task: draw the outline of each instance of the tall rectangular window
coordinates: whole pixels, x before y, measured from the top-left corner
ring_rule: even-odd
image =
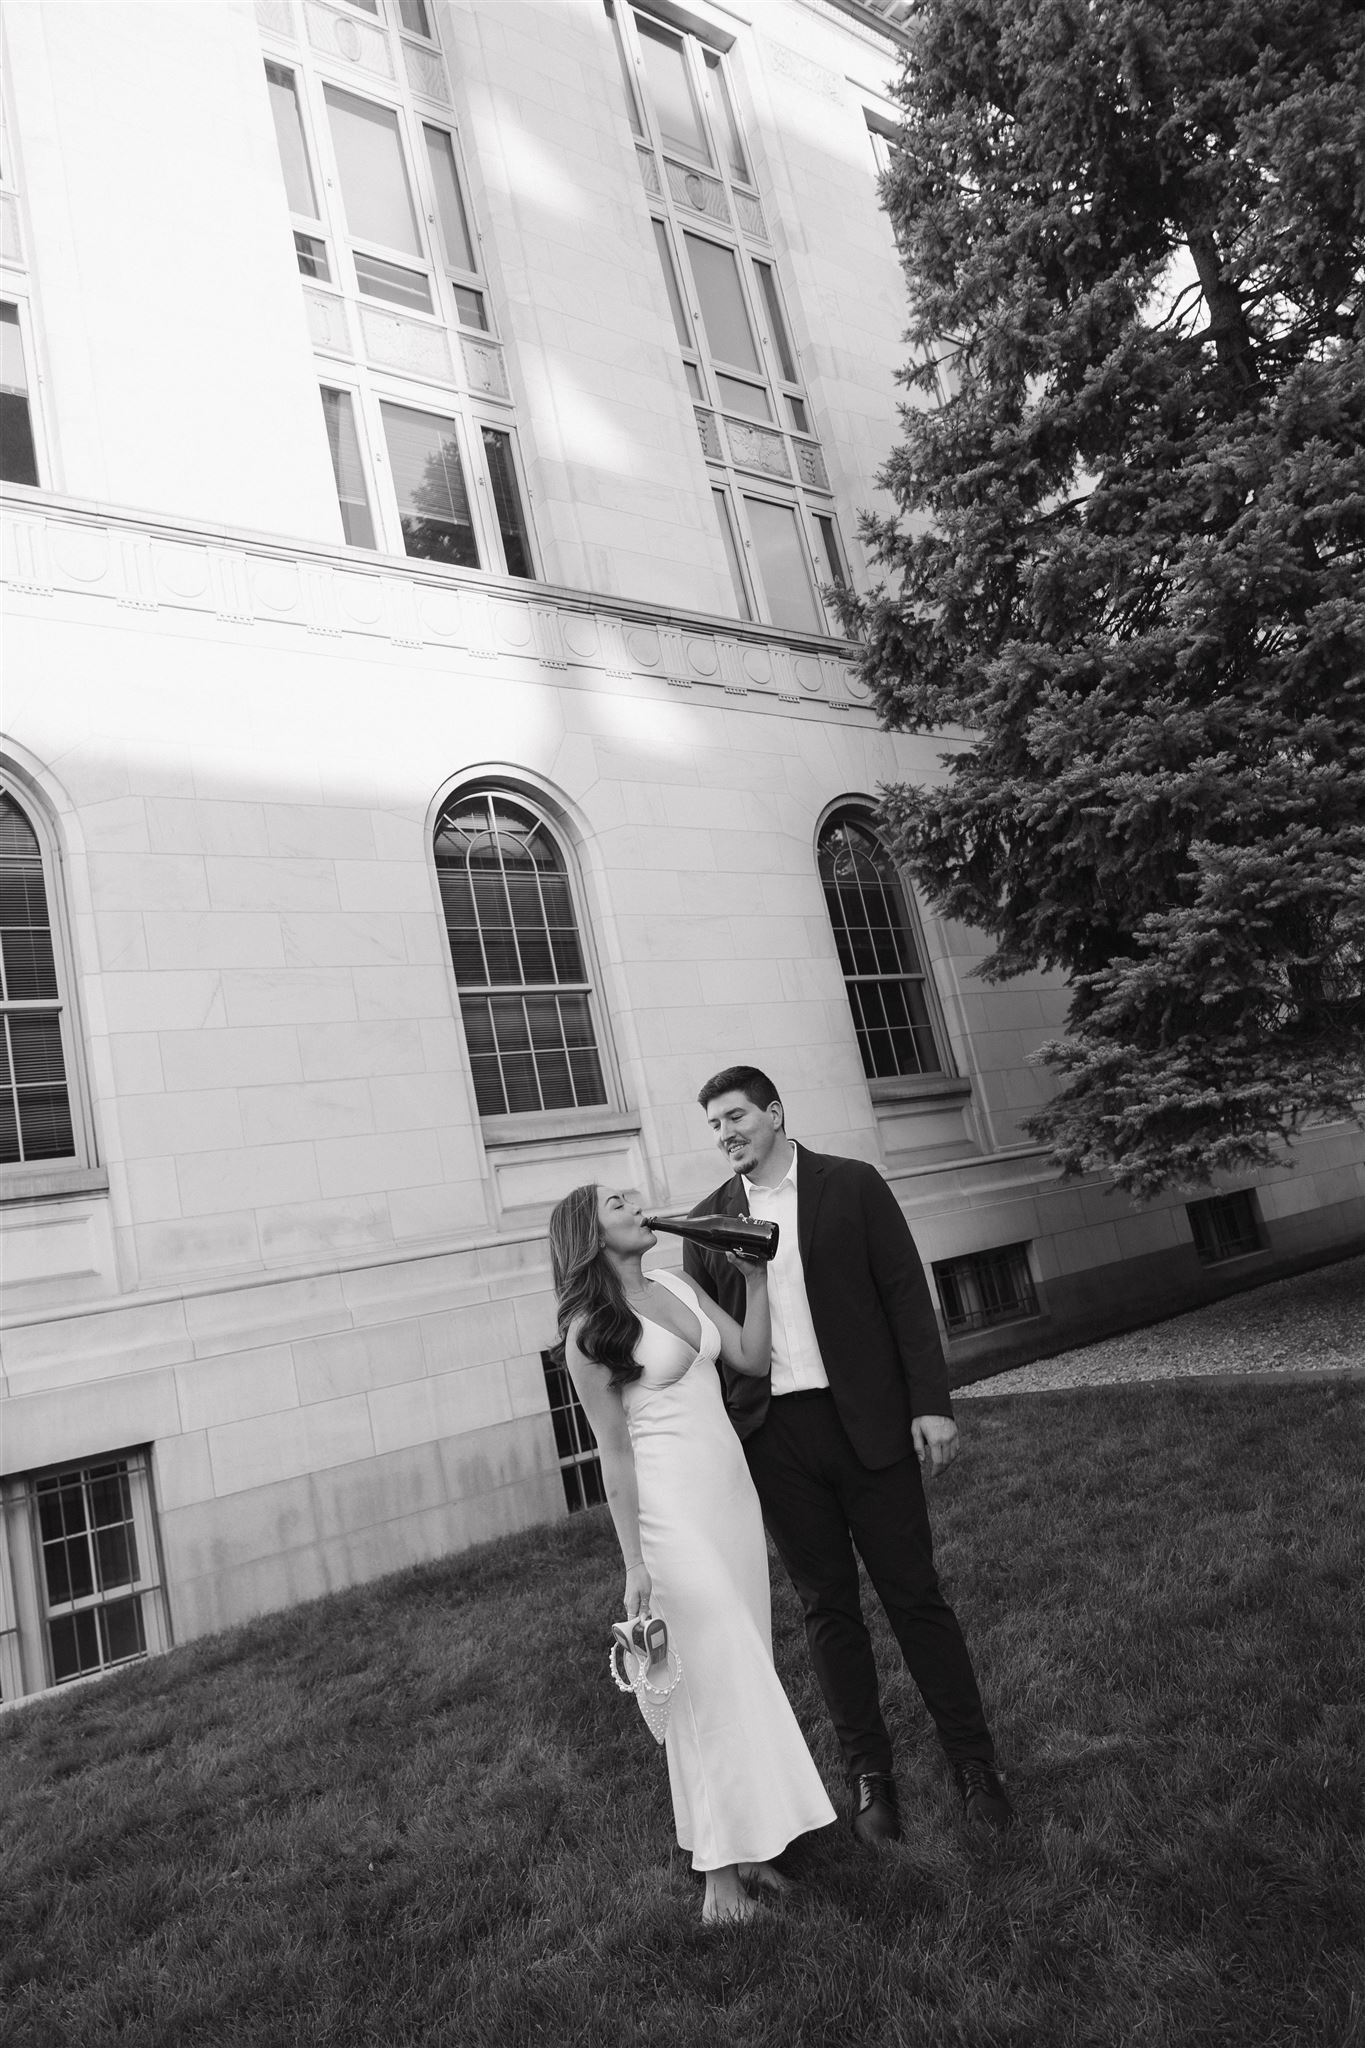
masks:
[[[712,157],[685,57],[683,39],[643,15],[635,15],[651,101],[665,147],[710,166]]]
[[[813,424],[791,317],[772,243],[771,220],[744,125],[731,37],[658,19],[647,4],[623,8],[618,0],[604,0],[618,48],[624,89],[646,186],[662,284],[692,400],[704,459],[712,471],[719,526],[740,614],[807,631],[830,631],[810,557],[818,536],[810,522],[817,509],[833,519],[830,476]]]
[[[36,1475],[29,1481],[37,1531],[37,1545],[51,1682],[57,1684],[142,1657],[165,1641],[145,1454],[132,1453],[89,1464],[76,1465]]]
[[[145,1446],[0,1479],[0,1696],[9,1700],[93,1675],[169,1646],[170,1634],[161,1582],[148,1450]]]
[[[787,330],[785,318],[778,293],[774,270],[772,264],[755,259],[753,266],[758,283],[771,337],[782,377],[789,382],[796,382],[797,376],[794,355]]]
[[[399,551],[457,568],[536,576],[529,498],[517,467],[509,364],[498,330],[476,215],[477,184],[462,154],[452,110],[431,103],[442,24],[432,0],[350,0],[366,8],[367,26],[353,30],[337,15],[319,41],[311,7],[306,38],[296,9],[260,8],[266,86],[300,274],[331,289],[305,293],[343,532],[347,546]]]
[[[724,489],[713,487],[712,493],[735,595],[738,614],[742,619],[751,619],[753,614],[739,552],[727,493]]]
[[[324,89],[341,186],[347,228],[353,242],[422,258],[424,254],[396,112],[330,86]],[[405,307],[431,312],[430,281],[425,273],[358,246],[353,250],[358,286],[363,293]]]
[[[39,481],[29,397],[29,385],[17,305],[0,302],[0,479],[34,487]]]
[[[635,135],[642,138],[645,132],[631,68],[623,40],[621,26],[613,0],[605,0],[605,10],[610,22],[618,61],[630,125]]]
[[[744,141],[720,57],[714,50],[703,49],[707,92],[717,123],[724,139],[725,151],[731,176],[745,186],[752,182],[746,156]]]
[[[381,409],[405,549],[409,555],[466,567],[481,566],[454,420],[385,402]]]
[[[817,845],[817,863],[864,1069],[870,1081],[941,1073],[944,1067],[911,907],[892,857],[879,838],[870,815],[854,809],[842,809],[826,820]]]
[[[684,238],[710,352],[718,361],[760,374],[762,369],[740,282],[735,251],[690,232]]]
[[[17,1165],[74,1158],[76,1147],[63,1044],[61,988],[40,843],[28,815],[8,793],[0,790],[0,1164]]]
[[[661,220],[654,218],[651,222],[670,310],[681,350],[689,392],[695,401],[704,402],[706,397],[690,322],[680,288],[667,228]]]
[[[290,210],[312,220],[318,217],[316,194],[303,126],[303,120],[293,73],[278,63],[267,61],[265,67],[278,147]]]
[[[324,282],[331,281],[325,236],[315,231],[320,223],[317,193],[308,148],[296,76],[286,66],[267,60],[265,67],[277,142],[289,207],[295,222],[293,233],[297,264],[302,275]]]
[[[565,856],[543,819],[500,792],[477,791],[450,802],[437,824],[434,851],[478,1108],[486,1116],[604,1105],[607,1095],[592,1013],[591,991]]]
[[[451,135],[424,123],[424,135],[447,263],[454,268],[469,272],[478,270]]]
[[[745,496],[745,507],[769,615],[778,624],[801,629],[825,630],[812,585],[808,558],[793,505]]]
[[[370,548],[375,547],[375,537],[354,415],[352,398],[350,392],[323,386],[321,396],[345,539],[349,545]]]
[[[840,589],[848,588],[848,577],[840,546],[835,522],[831,516],[816,514],[815,519],[816,528],[820,537],[830,584]]]
[[[512,576],[530,577],[534,575],[527,527],[515,468],[510,432],[484,425],[481,431],[498,528],[507,572]]]

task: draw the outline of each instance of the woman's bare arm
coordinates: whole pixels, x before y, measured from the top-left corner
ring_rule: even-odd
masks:
[[[639,1527],[639,1501],[633,1453],[619,1388],[612,1386],[607,1368],[585,1356],[576,1342],[576,1328],[571,1328],[565,1343],[566,1362],[574,1386],[597,1441],[606,1498],[626,1569],[624,1604],[627,1618],[648,1611],[653,1584],[643,1561]]]

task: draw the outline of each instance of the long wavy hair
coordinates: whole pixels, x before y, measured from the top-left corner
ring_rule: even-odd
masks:
[[[576,1341],[583,1354],[608,1369],[611,1385],[618,1388],[639,1378],[643,1370],[633,1356],[642,1334],[641,1322],[628,1305],[616,1271],[604,1254],[598,1219],[598,1185],[591,1183],[576,1187],[556,1205],[550,1217],[548,1233],[562,1358],[569,1329],[577,1321]]]

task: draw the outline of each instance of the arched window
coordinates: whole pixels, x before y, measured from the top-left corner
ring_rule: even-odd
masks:
[[[943,1065],[912,916],[896,867],[865,812],[841,809],[826,821],[818,841],[818,865],[865,1070],[871,1080],[942,1073]]]
[[[488,1116],[605,1105],[608,1099],[594,1022],[591,986],[566,856],[544,819],[523,802],[498,791],[463,792],[444,807],[435,829],[435,857],[479,1112]]]
[[[15,1167],[76,1158],[78,1147],[77,1119],[73,1114],[63,1030],[63,991],[40,840],[28,813],[8,788],[0,788],[0,1165]]]

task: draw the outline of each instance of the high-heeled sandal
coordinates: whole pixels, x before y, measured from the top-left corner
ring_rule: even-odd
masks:
[[[633,1693],[655,1742],[663,1743],[672,1697],[682,1675],[682,1662],[676,1651],[670,1651],[667,1625],[662,1616],[644,1615],[613,1624],[608,1666],[619,1691]]]

